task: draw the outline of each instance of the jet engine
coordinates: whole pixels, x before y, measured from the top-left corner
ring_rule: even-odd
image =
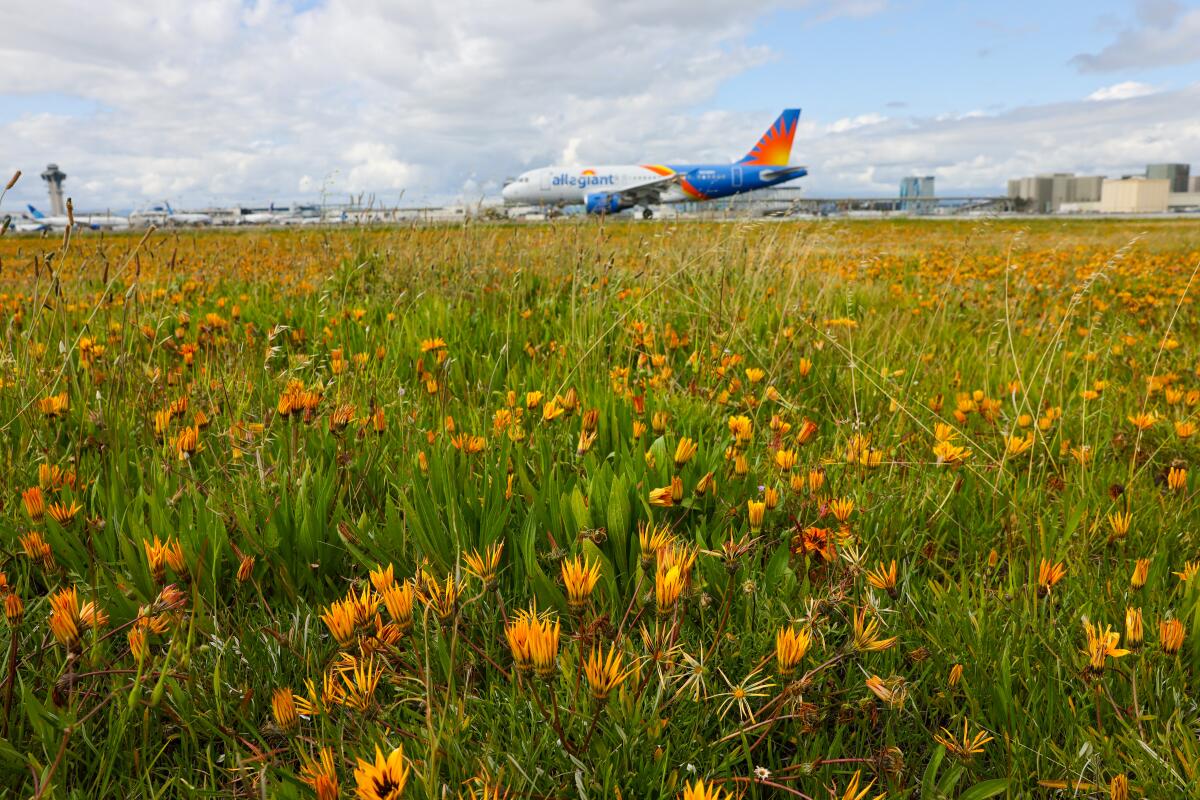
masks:
[[[586,212],[590,214],[607,214],[616,213],[625,209],[632,207],[633,203],[623,200],[619,193],[593,193],[586,195],[585,202]]]

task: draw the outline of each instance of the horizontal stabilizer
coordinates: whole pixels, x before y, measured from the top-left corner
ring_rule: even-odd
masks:
[[[772,181],[784,178],[790,178],[801,177],[808,174],[806,166],[791,166],[777,169],[765,170],[759,175],[765,180]]]

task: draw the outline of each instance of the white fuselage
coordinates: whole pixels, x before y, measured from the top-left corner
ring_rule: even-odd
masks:
[[[504,187],[502,195],[506,203],[528,205],[557,206],[581,204],[589,194],[623,191],[659,181],[674,172],[668,167],[657,165],[609,165],[605,166],[575,167],[555,166],[536,169],[523,173]],[[690,199],[678,185],[666,187],[659,200],[662,204],[680,202]]]

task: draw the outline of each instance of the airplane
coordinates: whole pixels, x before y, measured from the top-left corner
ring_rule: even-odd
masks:
[[[201,213],[177,212],[172,209],[169,203],[164,201],[164,203],[152,205],[134,213],[131,217],[141,223],[152,222],[156,224],[191,225],[211,225],[213,220],[211,215]]]
[[[749,152],[735,164],[647,164],[582,167],[551,166],[527,171],[505,185],[501,192],[506,205],[553,206],[583,205],[588,214],[609,214],[640,206],[644,218],[651,218],[653,205],[712,200],[778,185],[807,175],[807,167],[787,165],[801,109],[785,109]]]
[[[265,212],[260,212],[250,211],[246,209],[240,209],[240,215],[238,219],[238,224],[273,224],[278,222],[279,218],[273,211]]]
[[[130,227],[128,218],[107,214],[76,214],[73,221],[77,227],[88,228],[93,230],[108,229],[121,229]],[[64,230],[71,220],[65,215],[46,216],[30,203],[27,207],[31,220],[25,230]]]

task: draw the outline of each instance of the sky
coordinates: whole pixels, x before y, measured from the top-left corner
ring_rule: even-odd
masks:
[[[1177,0],[981,0],[958,2],[923,0],[451,0],[423,3],[402,0],[60,0],[27,4],[0,24],[0,173],[25,172],[0,211],[46,202],[40,172],[53,160],[67,173],[66,190],[80,210],[127,209],[165,200],[182,207],[346,199],[359,193],[387,206],[470,201],[496,195],[505,178],[545,164],[727,162],[743,155],[785,106],[803,108],[791,160],[810,169],[802,184],[810,196],[894,196],[904,175],[935,175],[939,194],[1002,194],[1007,178],[1048,171],[1117,175],[1139,172],[1147,162],[1200,162],[1200,3]]]

